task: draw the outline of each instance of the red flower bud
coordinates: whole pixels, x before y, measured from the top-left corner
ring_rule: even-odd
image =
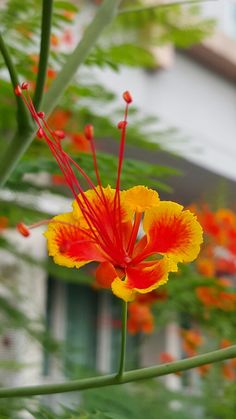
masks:
[[[30,232],[28,228],[22,223],[18,223],[16,227],[18,231],[22,236],[27,237],[30,235]]]
[[[89,124],[85,126],[84,129],[84,134],[87,139],[88,140],[92,140],[94,137],[94,130],[93,125]]]
[[[29,83],[27,82],[23,82],[21,85],[22,90],[28,90],[29,86]]]
[[[15,94],[15,95],[20,96],[22,95],[22,91],[20,86],[18,85],[17,85],[14,90]]]
[[[123,94],[123,98],[127,104],[130,104],[133,100],[131,95],[129,91],[125,91]]]
[[[40,139],[44,137],[44,133],[42,128],[39,128],[36,135],[38,139],[39,138]]]
[[[40,111],[40,112],[37,113],[37,114],[40,119],[44,119],[45,115],[45,113]]]
[[[127,123],[127,121],[120,121],[117,126],[118,129],[122,129],[126,127]]]

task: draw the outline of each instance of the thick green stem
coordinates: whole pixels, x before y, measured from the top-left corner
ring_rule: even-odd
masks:
[[[109,23],[111,23],[117,12],[121,0],[105,0],[98,9],[97,13],[85,32],[83,37],[74,51],[67,59],[56,79],[53,83],[47,94],[44,98],[42,108],[48,115],[51,112],[58,102],[62,94],[75,74],[79,67],[84,61],[96,43],[99,37]],[[16,166],[19,160],[31,143],[34,137],[30,130],[24,133],[17,141],[17,134],[8,147],[0,162],[0,186],[3,186]]]
[[[100,35],[107,25],[111,23],[114,18],[117,14],[119,5],[122,0],[104,0],[93,20],[86,30],[82,39],[72,54],[68,58],[66,63],[54,81],[43,102],[42,108],[47,114],[50,113],[57,103],[60,97],[75,75],[78,68],[85,60],[92,48],[96,43]]]
[[[18,131],[25,131],[30,126],[31,122],[30,116],[21,98],[15,95],[14,93],[14,89],[19,83],[18,76],[13,62],[11,58],[10,54],[1,34],[0,32],[0,51],[2,55],[9,73],[13,89],[13,94],[15,97],[17,105],[17,117]]]
[[[37,78],[36,83],[36,87],[33,102],[37,111],[39,107],[43,96],[44,87],[46,79],[47,74],[48,56],[49,56],[50,44],[51,26],[53,6],[53,0],[43,0],[42,13],[41,36],[40,54],[38,70]]]
[[[218,1],[216,0],[181,0],[179,1],[172,1],[174,2],[160,4],[160,3],[148,5],[145,6],[145,5],[138,7],[124,8],[119,10],[119,14],[131,13],[138,12],[144,12],[149,10],[160,9],[173,6],[180,5],[189,5],[197,3],[203,3],[211,1]]]
[[[120,360],[119,369],[117,377],[120,380],[122,378],[124,371],[125,367],[126,347],[127,327],[127,302],[126,302],[122,300],[122,321],[121,340],[121,345]]]
[[[235,358],[236,356],[236,345],[235,345],[228,348],[211,352],[205,354],[182,360],[170,363],[142,369],[125,372],[121,378],[116,375],[116,374],[71,381],[62,383],[58,383],[43,385],[0,389],[0,398],[19,397],[26,397],[38,395],[61,393],[95,388],[126,383],[158,377],[185,370],[191,369],[203,365],[221,361],[228,359]]]

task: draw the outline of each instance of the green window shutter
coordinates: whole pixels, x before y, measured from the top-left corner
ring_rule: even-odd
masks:
[[[96,329],[97,323],[97,294],[90,287],[74,284],[67,284],[66,289],[66,326],[65,359],[65,368],[67,375],[74,376],[78,376],[79,371],[82,369],[88,370],[89,369],[96,370],[96,359],[97,333]]]
[[[67,377],[77,378],[82,375],[91,375],[100,365],[99,356],[97,361],[97,355],[102,348],[98,348],[99,338],[103,338],[101,326],[106,329],[109,336],[107,345],[105,349],[107,360],[107,372],[113,372],[117,371],[120,357],[121,333],[121,301],[115,297],[109,292],[105,292],[108,299],[107,318],[104,325],[101,324],[101,308],[104,307],[104,300],[101,296],[103,291],[96,292],[91,287],[79,284],[63,283],[54,278],[49,278],[48,285],[47,314],[47,321],[48,329],[53,336],[55,326],[51,320],[56,318],[57,328],[59,327],[61,335],[60,339],[65,340],[62,344],[63,350],[63,355],[60,364],[63,365],[64,373]],[[139,351],[138,353],[140,335],[135,336],[127,334],[127,343],[126,369],[133,369],[139,367]],[[51,355],[46,353],[44,360],[44,373],[47,374],[51,372]],[[56,296],[58,288],[61,290],[59,300]],[[64,307],[59,307],[61,303]]]

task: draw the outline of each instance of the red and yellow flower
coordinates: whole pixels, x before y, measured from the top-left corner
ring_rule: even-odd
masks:
[[[204,305],[209,309],[216,308],[225,311],[234,311],[236,308],[236,293],[230,289],[233,286],[229,278],[218,278],[213,286],[202,286],[196,288],[196,294],[198,298],[202,303]]]
[[[110,186],[103,187],[100,179],[93,137],[93,130],[91,126],[85,126],[85,135],[90,144],[98,186],[95,186],[91,180],[79,165],[62,149],[61,140],[49,127],[42,112],[37,113],[28,94],[22,96],[38,126],[38,136],[45,139],[49,147],[56,159],[74,197],[71,212],[59,215],[48,221],[46,235],[49,253],[57,264],[71,268],[79,268],[91,262],[99,262],[96,274],[97,282],[104,287],[111,288],[114,294],[125,301],[133,301],[137,293],[142,294],[148,293],[167,282],[169,273],[177,270],[178,262],[191,262],[197,257],[202,239],[202,229],[195,216],[188,210],[184,210],[183,206],[171,201],[161,201],[157,192],[144,186],[136,186],[124,191],[120,191],[120,182],[127,124],[128,105],[133,101],[128,91],[123,96],[126,103],[124,120],[119,123],[118,127],[121,131],[121,138],[116,185],[114,189]],[[89,186],[88,191],[83,190],[81,183],[74,174],[75,167]],[[142,225],[143,235],[140,239],[138,234]],[[17,94],[23,93],[18,89]],[[23,87],[27,90],[26,84]]]

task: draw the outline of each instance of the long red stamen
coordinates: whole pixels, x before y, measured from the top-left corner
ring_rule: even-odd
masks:
[[[140,225],[142,218],[142,213],[136,213],[135,216],[134,221],[130,238],[127,249],[127,253],[130,255],[132,255],[132,254],[137,237]]]
[[[116,190],[120,190],[120,181],[122,166],[124,155],[124,151],[126,135],[126,129],[128,122],[127,123],[128,111],[129,106],[132,102],[132,98],[130,92],[126,91],[123,94],[123,99],[125,100],[126,104],[124,116],[124,120],[119,123],[117,127],[121,129],[121,137],[119,155],[118,173],[117,177]]]
[[[97,159],[95,146],[94,139],[94,131],[92,125],[86,125],[84,129],[84,133],[86,137],[90,144],[91,151],[93,159],[94,167],[96,176],[100,191],[102,200],[113,230],[115,240],[117,241],[118,239],[117,231],[116,227],[116,223],[113,216],[114,216],[109,209],[108,206],[107,200],[103,190],[101,179],[99,171]]]
[[[84,193],[68,162],[67,155],[62,149],[58,140],[58,139],[51,130],[47,123],[43,120],[44,125],[51,135],[54,141],[52,142],[46,133],[41,124],[40,119],[45,116],[40,112],[40,118],[34,108],[34,107],[31,99],[29,95],[29,102],[23,97],[26,104],[36,122],[39,127],[39,129],[47,142],[60,167],[73,194],[78,203],[79,207],[80,207],[82,212],[85,216],[85,218],[96,240],[100,241],[97,235],[95,235],[94,230],[91,224],[85,214],[84,208],[82,207],[80,202],[78,199],[78,193]],[[93,188],[95,188],[88,176],[86,174],[86,180],[89,181]],[[80,172],[84,173],[82,169],[77,165],[81,169]],[[67,172],[69,168],[69,173]]]
[[[69,160],[74,164],[76,163],[62,150],[60,145],[56,145],[48,141],[49,147],[50,147],[67,182],[74,195],[74,196],[95,239],[107,254],[108,250],[113,253],[113,244],[107,233],[105,226],[101,222],[95,211],[78,182],[70,165],[68,161]],[[82,203],[78,196],[79,192],[82,197],[84,202]],[[77,187],[79,191],[75,191],[73,182],[75,183],[75,187]],[[95,227],[99,234],[96,234],[93,227]],[[58,146],[61,152],[58,155]],[[84,203],[87,207],[87,211],[84,205]],[[66,170],[64,166],[64,165],[66,165]],[[114,255],[115,258],[115,252]]]
[[[34,105],[28,92],[28,83],[23,83],[21,87],[17,86],[14,92],[23,99],[38,127],[38,137],[45,139],[61,170],[69,187],[71,190],[82,213],[90,231],[89,237],[99,244],[105,253],[111,255],[114,260],[123,261],[125,249],[123,249],[120,195],[120,181],[124,152],[128,107],[132,100],[131,96],[128,91],[124,93],[123,97],[126,102],[126,106],[124,120],[120,125],[121,131],[121,141],[120,145],[118,169],[113,211],[109,210],[108,202],[103,189],[99,172],[94,141],[93,140],[93,127],[89,125],[85,127],[85,133],[87,138],[90,142],[94,166],[99,189],[97,189],[90,178],[83,170],[62,148],[61,141],[64,137],[64,133],[51,130],[45,119],[45,113],[35,111]],[[88,184],[94,191],[101,202],[101,206],[91,202],[87,197],[82,187],[73,170],[72,166],[73,164]],[[103,207],[107,213],[108,225],[104,223],[103,214]],[[29,235],[26,226],[22,227],[18,230],[22,230],[22,234]],[[47,223],[47,220],[36,224],[39,225]],[[22,94],[22,90],[26,90],[26,96]],[[112,235],[108,232],[112,230]]]
[[[124,156],[125,143],[126,137],[126,128],[128,123],[127,120],[128,114],[128,110],[129,106],[132,101],[132,97],[128,91],[126,91],[123,95],[123,99],[125,100],[126,104],[124,116],[124,120],[122,121],[118,124],[118,128],[121,129],[121,134],[120,145],[119,154],[118,169],[117,176],[116,189],[114,201],[114,211],[116,214],[116,205],[118,208],[118,222],[119,226],[118,230],[120,231],[120,240],[123,246],[122,228],[121,217],[120,191],[120,187],[121,175],[122,167]]]
[[[22,223],[18,223],[16,226],[17,229],[19,233],[25,237],[28,237],[30,234],[30,230],[37,228],[44,225],[53,224],[58,224],[68,226],[74,229],[78,229],[78,231],[81,231],[81,228],[80,228],[75,225],[65,221],[60,221],[52,219],[43,219],[45,220],[40,220],[39,222],[29,225],[28,226]],[[91,241],[95,242],[88,231],[84,230],[82,230],[83,234],[87,235],[90,240]]]

